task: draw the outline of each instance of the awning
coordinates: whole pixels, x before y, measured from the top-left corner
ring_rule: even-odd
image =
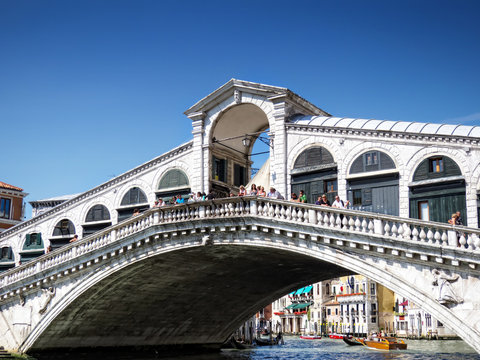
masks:
[[[294,308],[297,304],[290,304],[292,305],[288,305],[286,308],[286,309],[290,309]]]
[[[298,289],[295,293],[294,295],[299,295],[303,293],[304,288],[300,288],[302,289]]]
[[[313,304],[310,302],[308,303],[301,303],[297,304],[292,308],[296,310],[297,309],[303,309]]]
[[[303,291],[303,293],[307,294],[308,293],[312,290],[313,286],[310,285],[310,286],[305,287]]]

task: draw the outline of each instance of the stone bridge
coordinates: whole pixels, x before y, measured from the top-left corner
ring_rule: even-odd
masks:
[[[3,346],[11,350],[33,353],[62,348],[117,346],[203,345],[217,347],[246,319],[262,307],[300,286],[338,276],[354,273],[362,274],[419,304],[480,352],[480,230],[411,219],[255,197],[236,197],[153,209],[3,273],[0,277],[0,336]]]

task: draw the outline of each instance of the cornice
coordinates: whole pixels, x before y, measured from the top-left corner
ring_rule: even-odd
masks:
[[[308,125],[301,125],[293,123],[287,123],[286,126],[287,130],[314,133],[335,135],[342,136],[351,136],[356,138],[365,136],[373,138],[390,139],[415,142],[416,141],[424,143],[427,142],[432,142],[436,143],[441,142],[448,144],[452,144],[460,146],[480,146],[480,138],[451,135],[426,134],[418,133],[400,132],[380,130],[370,130],[335,127]],[[470,151],[467,147],[466,152]]]

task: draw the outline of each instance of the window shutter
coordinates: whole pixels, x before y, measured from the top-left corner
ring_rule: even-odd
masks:
[[[30,246],[30,240],[31,236],[32,235],[28,234],[26,236],[25,246]]]
[[[37,233],[37,245],[41,245],[42,243],[41,233]]]

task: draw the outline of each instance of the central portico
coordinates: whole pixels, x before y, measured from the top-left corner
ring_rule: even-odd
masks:
[[[228,195],[229,190],[248,183],[251,173],[251,162],[250,158],[255,140],[259,137],[261,133],[268,130],[271,145],[270,150],[270,182],[283,194],[287,194],[287,144],[285,123],[297,115],[321,115],[328,116],[328,114],[286,88],[271,86],[233,79],[192,106],[185,113],[193,122],[193,151],[195,159],[192,183],[194,187],[206,192],[211,188],[220,194]]]

